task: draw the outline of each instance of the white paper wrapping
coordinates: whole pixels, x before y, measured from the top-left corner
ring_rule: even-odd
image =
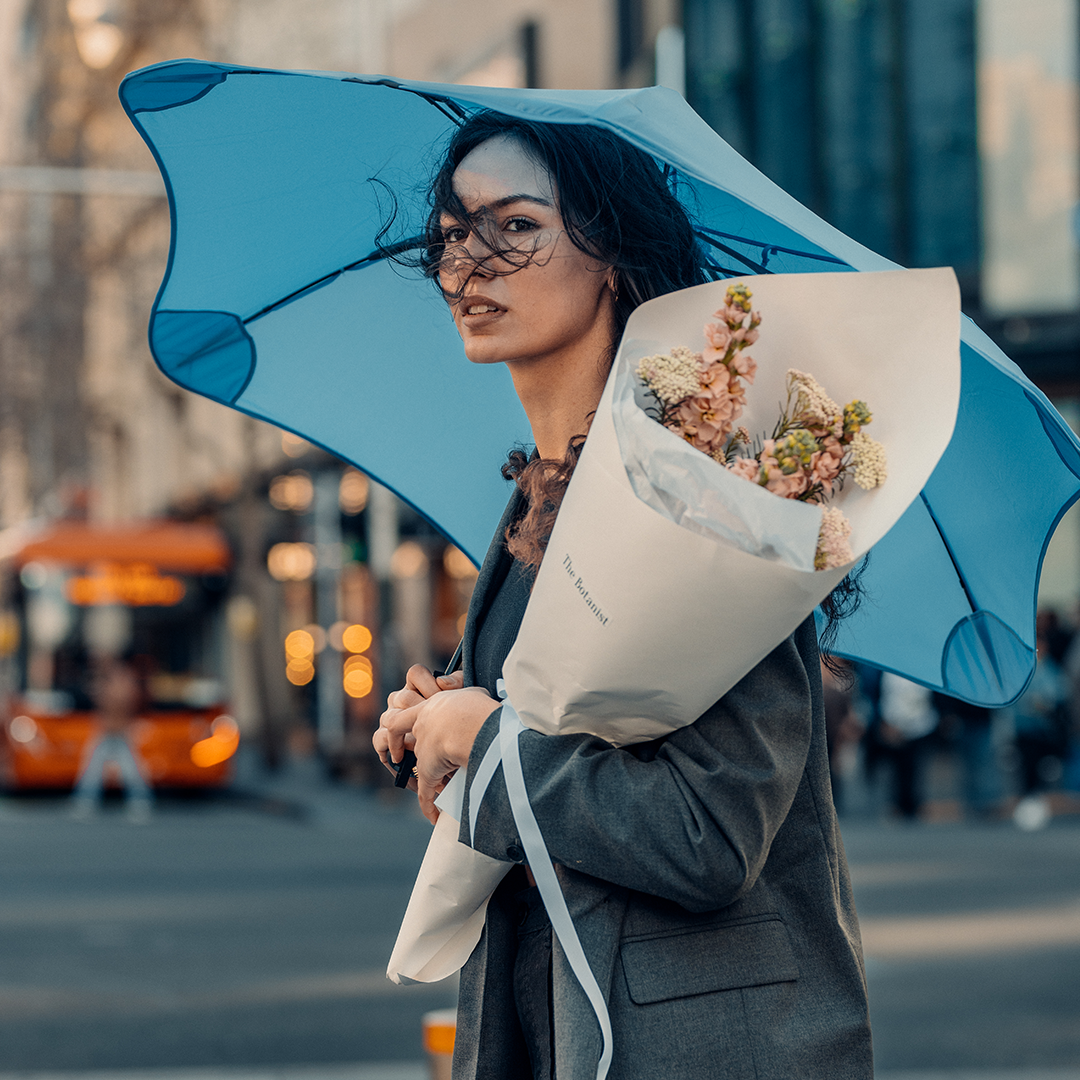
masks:
[[[558,517],[517,638],[502,670],[506,689],[523,725],[546,734],[589,732],[618,745],[653,739],[693,722],[798,626],[851,569],[813,572],[821,508],[776,496],[730,473],[647,416],[634,372],[640,358],[681,345],[700,351],[703,326],[723,303],[729,281],[698,286],[648,302],[633,313]],[[786,371],[793,367],[813,375],[835,401],[865,400],[874,414],[868,433],[885,446],[890,474],[884,486],[867,493],[850,481],[834,499],[852,524],[851,549],[858,560],[891,528],[922,489],[951,439],[960,393],[959,292],[951,269],[763,276],[744,279],[762,316],[760,338],[750,350],[758,366],[740,422],[755,436],[771,432],[786,398]],[[434,834],[387,973],[394,981],[439,979],[464,964],[479,938],[488,896],[509,867],[458,843],[456,822],[444,813]],[[475,784],[469,802],[480,804]]]
[[[457,818],[444,810],[440,814],[419,871],[388,967],[387,976],[396,983],[439,981],[459,970],[470,955],[480,937],[490,896],[512,865],[492,858],[459,843]]]
[[[698,286],[648,302],[633,313],[553,532],[521,628],[502,671],[508,693],[525,725],[546,733],[591,732],[619,744],[652,739],[693,721],[797,627],[850,570],[812,571],[821,508],[777,496],[722,469],[698,450],[651,419],[635,403],[636,367],[640,358],[681,345],[700,350],[703,325],[723,303],[728,281]],[[868,493],[849,481],[833,501],[852,523],[851,548],[858,559],[896,522],[927,481],[951,437],[959,399],[959,293],[952,270],[782,275],[743,279],[753,292],[752,306],[763,313],[759,339],[750,350],[758,367],[740,422],[754,435],[771,432],[786,397],[786,371],[793,367],[813,375],[837,403],[864,399],[874,414],[868,433],[886,447],[890,471],[885,485]]]

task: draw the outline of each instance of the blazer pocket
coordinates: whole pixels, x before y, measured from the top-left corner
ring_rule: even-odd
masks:
[[[779,917],[753,921],[715,925],[705,928],[624,941],[621,946],[621,958],[630,998],[635,1004],[644,1005],[693,995],[797,980],[799,972],[786,927]]]

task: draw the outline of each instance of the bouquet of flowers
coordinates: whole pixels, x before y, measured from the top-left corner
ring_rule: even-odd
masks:
[[[823,505],[851,472],[857,485],[869,491],[883,484],[888,473],[884,448],[864,431],[873,418],[866,403],[857,399],[840,408],[811,375],[794,369],[787,370],[787,400],[769,438],[753,439],[745,426],[734,427],[746,404],[746,384],[753,384],[757,365],[745,349],[758,340],[762,314],[751,309],[751,290],[739,282],[728,287],[724,304],[704,327],[706,346],[698,354],[681,345],[666,353],[643,357],[635,373],[656,403],[650,412],[660,423],[733,473],[782,497]],[[833,569],[851,562],[850,523],[837,507],[824,508],[814,562],[815,570]]]
[[[528,859],[564,949],[573,945],[574,932],[533,816],[515,750],[521,726],[546,734],[589,733],[618,746],[653,739],[692,723],[804,621],[866,551],[896,523],[928,480],[952,435],[959,399],[959,293],[950,269],[768,276],[754,279],[754,291],[770,319],[764,338],[745,281],[709,283],[651,300],[632,313],[555,525],[516,640],[502,668],[506,697],[499,734],[475,774],[457,774],[437,802],[441,810],[387,973],[395,981],[434,981],[461,967],[480,937],[488,898],[509,867],[457,841],[463,790],[468,779],[470,813],[475,815],[499,763]],[[708,309],[717,312],[700,353],[671,347]],[[873,423],[891,452],[888,482],[882,445],[865,435],[871,411],[855,393],[886,404]],[[850,402],[841,409],[812,377],[789,367],[792,357]],[[572,965],[585,987],[591,977],[579,947]],[[773,432],[753,440],[749,431]]]

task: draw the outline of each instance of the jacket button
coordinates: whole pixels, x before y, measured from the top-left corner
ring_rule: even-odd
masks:
[[[508,859],[513,862],[518,863],[524,862],[524,853],[520,846],[514,845],[510,845],[506,850],[506,854]]]

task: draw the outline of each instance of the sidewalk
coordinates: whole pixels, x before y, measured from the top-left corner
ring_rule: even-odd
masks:
[[[430,1080],[430,1073],[425,1063],[373,1063],[369,1064],[310,1066],[274,1066],[246,1068],[154,1069],[138,1070],[50,1073],[0,1073],[0,1080]],[[1073,1068],[1046,1069],[913,1071],[877,1073],[876,1080],[1080,1080],[1080,1066]]]
[[[349,831],[353,829],[370,829],[370,812],[404,814],[422,818],[415,796],[408,792],[386,789],[379,792],[329,779],[322,761],[316,756],[288,758],[277,772],[271,773],[263,768],[256,748],[243,745],[237,757],[234,778],[231,789],[234,798],[271,814],[300,819],[311,823]]]
[[[291,1065],[240,1068],[236,1067],[209,1067],[185,1069],[138,1069],[107,1071],[0,1073],[0,1080],[430,1080],[430,1072],[426,1063],[371,1063],[367,1064],[310,1066]]]
[[[1040,1068],[1005,1070],[967,1070],[880,1072],[875,1074],[876,1080],[1080,1080],[1080,1066],[1073,1068]]]

